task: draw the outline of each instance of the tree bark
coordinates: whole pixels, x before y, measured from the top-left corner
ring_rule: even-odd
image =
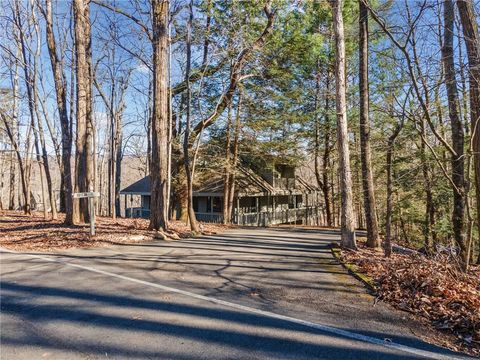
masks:
[[[360,99],[360,138],[361,152],[362,180],[364,199],[364,207],[367,232],[367,247],[375,248],[379,246],[379,240],[377,216],[374,189],[372,165],[371,157],[370,140],[369,105],[368,48],[368,10],[362,0],[359,3],[359,77]]]
[[[385,240],[383,245],[384,249],[384,253],[386,257],[390,257],[392,252],[392,231],[391,227],[392,223],[393,203],[393,163],[394,149],[395,141],[399,134],[403,126],[403,118],[400,123],[396,127],[392,135],[388,138],[387,145],[386,167],[387,169],[387,194],[386,217],[386,233]]]
[[[442,59],[445,76],[445,83],[447,91],[449,113],[451,128],[452,146],[456,154],[452,154],[451,158],[452,168],[453,196],[453,203],[452,222],[455,242],[460,249],[460,257],[464,268],[468,262],[468,250],[466,245],[465,232],[465,187],[464,140],[463,126],[459,111],[459,100],[455,70],[453,41],[454,35],[454,5],[452,0],[444,0],[444,43],[442,49]]]
[[[93,146],[94,140],[94,131],[92,115],[92,77],[91,54],[91,32],[89,14],[89,0],[74,0],[73,4],[74,16],[75,49],[76,65],[76,122],[77,126],[76,139],[75,174],[76,179],[75,184],[75,192],[86,192],[94,190],[94,175],[95,171],[94,166]],[[73,206],[73,223],[83,223],[89,221],[88,203],[87,199],[75,199]]]
[[[466,45],[467,51],[469,74],[470,106],[470,125],[472,137],[470,150],[473,154],[473,164],[475,176],[476,203],[478,232],[480,233],[480,128],[479,124],[480,116],[480,37],[478,31],[478,26],[475,15],[473,4],[470,0],[458,0],[457,5],[459,12],[463,30],[464,40]]]
[[[229,187],[230,187],[229,192],[228,204],[229,224],[231,221],[231,216],[233,212],[233,207],[235,196],[235,191],[236,171],[238,162],[240,141],[241,110],[243,95],[243,91],[242,87],[239,87],[238,103],[237,104],[235,125],[234,132],[233,148],[232,163],[232,170],[230,174]]]
[[[345,51],[344,30],[342,9],[343,7],[343,0],[331,1],[333,13],[333,23],[335,38],[335,68],[336,90],[337,131],[337,140],[338,144],[340,181],[341,200],[341,242],[344,247],[356,249],[355,226],[355,221],[353,209],[353,200],[352,187],[348,133],[348,128],[346,110],[346,102]]]
[[[186,106],[186,119],[184,141],[183,147],[184,153],[184,164],[187,182],[187,211],[190,227],[192,232],[199,232],[199,227],[196,218],[195,212],[193,208],[193,185],[194,167],[191,161],[190,152],[189,140],[191,128],[191,91],[190,82],[191,60],[191,34],[193,23],[193,5],[191,0],[189,6],[189,17],[187,25],[186,54],[186,73],[185,77],[186,83],[186,94],[185,98]]]
[[[228,107],[227,121],[226,128],[226,135],[225,156],[224,179],[223,204],[223,224],[228,224],[230,221],[229,206],[230,192],[230,186],[229,182],[231,178],[231,142],[231,124],[232,120],[231,118],[232,106],[231,102]]]
[[[168,49],[169,35],[168,31],[169,17],[169,0],[151,0],[153,29],[153,102],[152,125],[151,129],[152,133],[152,155],[150,167],[151,185],[151,194],[150,229],[161,230],[168,230],[168,178],[169,126],[169,115],[168,100],[169,96],[168,73]]]
[[[72,224],[73,207],[72,190],[72,179],[71,175],[72,171],[71,164],[72,138],[70,132],[70,122],[67,109],[67,93],[66,89],[67,85],[62,63],[60,60],[56,51],[56,43],[53,26],[52,5],[50,0],[46,0],[46,8],[43,12],[46,23],[46,35],[49,54],[54,80],[57,104],[61,128],[62,141],[62,164],[61,169],[62,183],[61,192],[64,192],[63,195],[66,216],[65,221],[66,224]]]

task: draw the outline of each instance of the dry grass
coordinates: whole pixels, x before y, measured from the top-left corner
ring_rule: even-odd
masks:
[[[35,213],[29,216],[17,211],[0,211],[0,246],[14,250],[25,251],[23,250],[46,252],[62,249],[96,247],[127,243],[135,243],[151,241],[159,237],[157,233],[148,229],[149,221],[144,219],[132,219],[118,218],[114,220],[106,217],[96,217],[96,235],[92,237],[89,234],[89,225],[75,226],[67,226],[63,224],[63,215],[59,215],[59,219],[46,221],[43,217],[43,213]],[[172,221],[169,232],[165,233],[167,240],[193,236],[185,222]],[[210,234],[224,231],[228,226],[217,224],[205,224],[201,223],[202,234]]]

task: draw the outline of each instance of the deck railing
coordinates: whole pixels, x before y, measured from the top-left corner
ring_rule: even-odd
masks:
[[[318,207],[311,206],[313,207],[306,207],[291,209],[278,210],[274,212],[268,211],[234,214],[234,223],[246,226],[266,226],[278,224],[300,223],[307,225],[318,225],[319,213]]]
[[[195,213],[197,221],[203,222],[214,223],[222,223],[223,221],[223,214],[215,213],[201,213],[197,212]]]
[[[143,208],[139,207],[134,207],[136,208],[126,208],[125,210],[126,218],[142,218],[146,219],[150,218],[150,209]]]
[[[300,223],[306,225],[318,225],[320,213],[319,208],[314,206],[298,208],[278,210],[274,212],[270,211],[253,212],[236,214],[238,213],[234,212],[232,222],[235,224],[246,226],[267,226],[279,224],[293,224]],[[219,213],[200,213],[196,212],[196,219],[201,222],[216,223],[223,223],[223,214]],[[135,208],[126,208],[126,218],[144,218],[148,219],[150,216],[150,210],[144,208],[139,207]]]

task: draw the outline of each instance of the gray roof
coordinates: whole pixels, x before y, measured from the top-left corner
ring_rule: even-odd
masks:
[[[278,195],[292,195],[321,190],[316,186],[310,184],[299,176],[295,176],[295,183],[294,188],[288,190],[274,187],[259,175],[252,170],[242,166],[237,166],[237,170],[235,180],[235,196],[244,197],[255,196]],[[194,188],[194,196],[223,196],[224,180],[223,174],[219,173],[207,181]],[[119,192],[122,194],[143,195],[150,195],[150,175],[134,183]]]
[[[150,176],[147,176],[143,178],[132,184],[120,191],[121,194],[144,195],[149,195],[150,193]]]

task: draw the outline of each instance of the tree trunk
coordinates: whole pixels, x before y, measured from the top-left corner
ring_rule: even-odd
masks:
[[[390,257],[392,252],[392,240],[391,229],[393,206],[392,198],[393,192],[393,181],[392,177],[393,165],[393,160],[394,140],[390,138],[388,142],[387,149],[386,163],[387,169],[387,194],[386,217],[386,231],[384,245],[384,252],[386,257]]]
[[[454,5],[452,0],[444,0],[444,43],[442,49],[442,59],[445,76],[445,83],[447,90],[449,115],[451,127],[452,146],[457,153],[451,157],[452,169],[453,195],[454,207],[453,205],[452,220],[455,241],[460,250],[460,254],[461,262],[465,268],[468,263],[468,250],[466,246],[465,233],[465,180],[464,176],[465,172],[464,159],[464,139],[463,126],[459,111],[459,101],[455,71],[453,40],[454,34]]]
[[[193,5],[191,1],[189,4],[189,19],[187,25],[186,56],[186,73],[185,77],[186,83],[186,119],[184,140],[184,144],[183,148],[184,152],[184,164],[187,182],[187,210],[191,231],[198,232],[199,228],[193,206],[193,177],[194,173],[193,164],[191,163],[189,142],[191,127],[191,94],[190,81],[191,59],[191,35],[193,19]]]
[[[74,14],[75,47],[76,67],[76,118],[77,130],[76,135],[75,192],[86,192],[94,190],[94,159],[93,155],[94,131],[92,115],[92,79],[91,56],[91,32],[89,14],[89,0],[74,0],[73,4]],[[76,199],[73,205],[73,219],[74,223],[89,222],[88,199]]]
[[[11,133],[9,136],[9,138],[11,134],[11,139],[12,146],[14,151],[11,153],[10,160],[10,167],[9,190],[9,210],[15,210],[16,184],[16,179],[17,165],[15,159],[15,155],[19,160],[18,155],[20,155],[15,145],[14,147],[14,141],[16,145],[16,142],[18,130],[18,80],[19,76],[18,69],[18,61],[16,61],[13,67],[12,80],[13,87],[12,120]],[[24,165],[19,162],[19,166],[21,167]],[[22,177],[22,185],[23,183],[23,175]],[[24,169],[20,169],[21,171]]]
[[[229,196],[227,200],[228,204],[228,212],[229,218],[228,222],[231,223],[231,216],[233,212],[233,205],[235,197],[235,189],[236,173],[238,161],[239,153],[240,126],[241,120],[241,108],[243,96],[243,91],[242,87],[239,87],[238,104],[237,102],[236,117],[234,131],[233,149],[232,160],[232,169],[230,173],[229,186]]]
[[[470,123],[472,138],[471,143],[472,145],[470,150],[473,154],[473,164],[475,176],[476,203],[478,232],[480,233],[480,128],[479,124],[480,116],[480,37],[478,31],[478,26],[475,15],[473,4],[470,0],[458,0],[457,4],[462,25],[465,44],[466,44],[469,68],[470,109]]]
[[[324,133],[324,146],[322,175],[323,179],[322,193],[324,198],[326,215],[327,226],[331,227],[334,226],[334,221],[332,211],[333,204],[331,204],[330,197],[330,190],[328,172],[330,169],[330,155],[333,145],[330,144],[331,129],[330,124],[330,114],[331,78],[331,74],[330,70],[327,70],[326,79],[326,84],[325,107],[324,111],[325,113],[324,120],[325,124]],[[332,196],[333,199],[333,193]]]
[[[342,10],[343,4],[343,0],[331,1],[333,12],[333,24],[335,36],[335,46],[336,50],[335,55],[336,102],[337,118],[337,137],[339,158],[340,176],[341,206],[341,239],[342,245],[348,248],[356,249],[355,228],[355,219],[353,209],[353,200],[348,133],[348,129],[346,111],[346,102],[345,53],[344,30]]]
[[[329,227],[333,226],[329,193],[329,184],[328,173],[330,158],[330,129],[329,118],[330,104],[329,100],[330,94],[330,73],[327,69],[326,78],[326,89],[324,115],[324,149],[322,163],[322,169],[320,172],[320,118],[317,113],[319,105],[320,89],[320,75],[318,72],[317,75],[315,101],[315,135],[314,162],[315,174],[318,186],[321,188],[323,194],[325,206],[325,214],[327,225]]]
[[[392,231],[391,227],[392,223],[393,203],[393,163],[394,147],[395,141],[399,134],[403,126],[403,119],[397,126],[392,135],[388,138],[387,145],[386,167],[387,169],[387,195],[386,218],[386,234],[384,244],[384,252],[386,257],[390,257],[392,252]]]
[[[34,138],[34,143],[37,160],[40,166],[41,161],[40,156],[38,134],[35,124],[35,120],[36,98],[34,92],[34,88],[36,80],[36,62],[33,67],[33,75],[32,71],[30,58],[27,54],[27,47],[22,18],[18,2],[15,2],[15,12],[14,14],[19,36],[18,39],[22,59],[24,76],[25,87],[27,92],[28,108],[30,119],[30,127],[33,132]],[[46,207],[45,200],[45,196],[43,186],[43,176],[40,168],[40,175],[42,182],[42,193],[45,219],[49,218],[45,211]],[[26,199],[30,197],[30,189],[28,189]],[[38,52],[35,56],[35,63]]]
[[[377,218],[374,189],[372,165],[371,157],[370,140],[369,107],[368,60],[368,10],[362,0],[359,0],[359,7],[360,12],[359,21],[359,72],[360,104],[360,132],[362,175],[362,180],[364,199],[364,206],[367,234],[367,246],[374,248],[379,247],[379,239]]]
[[[116,166],[115,175],[115,211],[116,215],[120,216],[120,199],[121,177],[121,172],[122,166],[121,168],[123,158],[122,145],[123,136],[120,129],[117,135],[116,142],[117,140],[116,153],[116,161],[115,168]],[[117,125],[121,130],[122,124],[120,119]]]
[[[224,177],[223,205],[223,224],[228,224],[230,221],[229,210],[230,188],[229,182],[231,179],[231,141],[232,105],[232,101],[228,107],[227,119],[226,128],[226,137],[225,154]]]
[[[4,123],[5,128],[8,136],[13,147],[16,155],[19,167],[22,187],[22,191],[24,199],[24,214],[31,214],[30,200],[29,193],[29,177],[26,173],[26,165],[23,160],[16,138],[13,134],[14,134],[8,122],[8,119],[1,113],[1,117]],[[28,153],[27,156],[28,159]]]
[[[168,66],[168,50],[169,34],[168,30],[169,22],[169,0],[151,0],[153,29],[153,102],[152,125],[151,129],[152,133],[152,155],[150,167],[151,185],[151,194],[150,229],[161,230],[168,230],[168,170],[169,146],[168,142],[169,128],[169,114],[168,99],[169,95]]]

